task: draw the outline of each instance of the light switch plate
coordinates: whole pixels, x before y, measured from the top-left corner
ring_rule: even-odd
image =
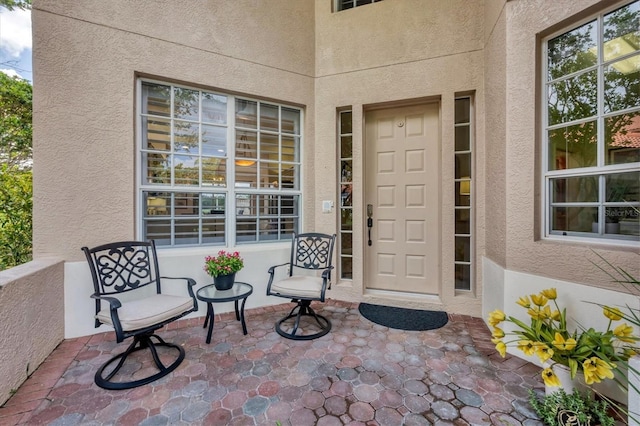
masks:
[[[328,200],[324,200],[322,203],[322,212],[325,213],[331,213],[333,209],[334,203],[333,201]]]

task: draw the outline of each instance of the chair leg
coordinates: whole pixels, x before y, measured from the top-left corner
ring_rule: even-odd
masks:
[[[310,306],[311,301],[305,300],[300,300],[287,316],[275,323],[276,332],[283,337],[295,340],[312,340],[324,336],[331,330],[332,324],[327,318],[316,313]],[[302,317],[309,317],[314,319],[319,330],[318,332],[310,334],[297,334]],[[293,326],[290,332],[285,331],[283,328],[284,323],[293,318],[295,318]]]
[[[174,344],[165,342],[162,338],[150,332],[145,334],[134,336],[133,341],[125,351],[120,354],[115,356],[102,365],[95,374],[95,384],[102,388],[113,390],[120,390],[133,388],[147,384],[167,375],[177,368],[185,358],[185,351],[181,346]],[[132,381],[113,381],[111,380],[119,371],[123,366],[128,356],[136,351],[148,349],[151,353],[154,363],[158,369],[158,373],[152,375],[144,378]],[[178,356],[172,363],[167,366],[163,364],[158,355],[157,350],[158,345],[171,348],[178,350]],[[115,362],[117,363],[113,370],[105,376],[103,374],[105,370]],[[153,343],[152,338],[156,339],[158,343]]]

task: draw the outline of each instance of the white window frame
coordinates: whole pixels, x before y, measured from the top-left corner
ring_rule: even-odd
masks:
[[[272,244],[290,240],[290,236],[284,238],[280,232],[276,232],[276,238],[260,238],[261,231],[259,227],[260,222],[259,211],[256,220],[255,241],[242,241],[238,240],[236,201],[238,195],[279,196],[291,196],[297,199],[297,205],[293,205],[296,213],[294,231],[299,233],[303,222],[303,196],[302,192],[304,177],[302,164],[304,141],[304,109],[297,106],[245,96],[234,95],[213,89],[201,88],[149,78],[137,78],[136,83],[136,198],[137,238],[147,240],[145,222],[148,218],[144,194],[148,192],[163,192],[175,194],[189,193],[194,194],[225,194],[224,235],[224,242],[203,243],[202,212],[194,219],[199,221],[198,232],[198,244],[175,244],[175,216],[171,211],[165,219],[170,220],[171,244],[160,244],[159,247],[175,249],[204,246],[225,247],[233,247],[237,245],[258,244]],[[173,106],[173,88],[176,87],[219,95],[227,98],[227,123],[217,127],[226,127],[226,185],[221,187],[203,186],[201,176],[199,186],[176,186],[172,180],[168,185],[143,183],[145,166],[143,153],[144,151],[143,118],[148,115],[142,113],[142,83],[158,84],[171,87],[171,105]],[[258,103],[257,116],[258,124],[260,120],[259,105],[266,104],[278,107],[279,112],[284,108],[300,111],[299,134],[295,135],[298,139],[297,154],[295,162],[283,162],[282,157],[278,159],[279,164],[293,164],[297,170],[297,188],[265,188],[258,186],[253,188],[239,185],[235,182],[236,171],[235,138],[237,128],[235,120],[236,116],[235,106],[238,99]],[[280,112],[278,116],[279,126],[278,135],[282,135]],[[171,116],[165,118],[172,121],[176,118],[171,111]],[[174,142],[174,135],[171,131],[171,147]],[[259,126],[254,131],[260,134]],[[282,181],[282,173],[278,178]],[[203,123],[200,118],[197,123]],[[198,143],[200,149],[201,140]]]
[[[383,0],[334,0],[334,11],[337,12],[348,10],[374,3],[382,1]],[[345,3],[349,3],[352,5],[349,7],[344,7]]]
[[[626,0],[619,2],[595,14],[590,15],[543,38],[541,52],[540,96],[542,156],[542,167],[541,180],[543,199],[541,216],[542,220],[543,238],[551,240],[629,246],[640,246],[640,240],[632,236],[615,236],[603,232],[604,224],[604,211],[607,206],[611,207],[611,203],[604,200],[604,180],[607,175],[625,172],[640,172],[640,163],[613,164],[605,165],[605,156],[604,137],[605,129],[604,122],[606,118],[624,113],[640,112],[640,106],[604,113],[604,69],[610,64],[623,59],[624,54],[606,62],[603,58],[603,23],[605,15],[635,2]],[[592,117],[552,125],[548,124],[548,85],[592,70],[597,70],[597,111],[594,117],[597,124],[597,166],[590,167],[549,170],[549,130],[591,121]],[[551,179],[556,178],[587,177],[592,176],[599,178],[599,201],[575,203],[581,206],[590,205],[597,206],[599,214],[598,230],[599,234],[570,231],[552,231],[552,198]],[[598,52],[596,64],[572,74],[568,74],[554,80],[548,81],[548,42],[556,37],[576,29],[595,20],[597,24],[597,46]],[[561,205],[571,206],[568,202]]]

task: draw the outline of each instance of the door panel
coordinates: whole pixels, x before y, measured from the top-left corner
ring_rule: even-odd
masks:
[[[365,245],[366,288],[371,289],[439,295],[440,286],[440,202],[439,198],[440,172],[439,104],[434,104],[371,111],[365,114],[365,147],[366,151],[365,178],[365,203],[373,205],[373,226],[371,230],[371,245]]]

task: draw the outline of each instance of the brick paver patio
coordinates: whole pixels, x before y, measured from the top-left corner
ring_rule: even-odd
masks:
[[[291,304],[247,310],[246,315],[249,334],[245,336],[233,314],[218,314],[211,344],[206,344],[202,318],[181,320],[159,333],[166,340],[180,343],[186,349],[186,358],[178,369],[166,377],[148,385],[125,391],[111,391],[98,388],[93,381],[95,370],[109,357],[123,350],[128,343],[116,344],[113,332],[64,341],[0,410],[0,425],[277,425],[413,425],[541,425],[527,402],[529,389],[543,390],[538,367],[510,355],[503,359],[495,352],[488,329],[481,319],[451,314],[448,324],[437,330],[419,332],[395,330],[372,323],[360,315],[356,304],[331,300],[315,307],[333,322],[332,332],[322,338],[310,341],[293,341],[280,337],[274,330],[274,322],[291,309]],[[145,363],[130,368],[133,375],[146,369]]]

